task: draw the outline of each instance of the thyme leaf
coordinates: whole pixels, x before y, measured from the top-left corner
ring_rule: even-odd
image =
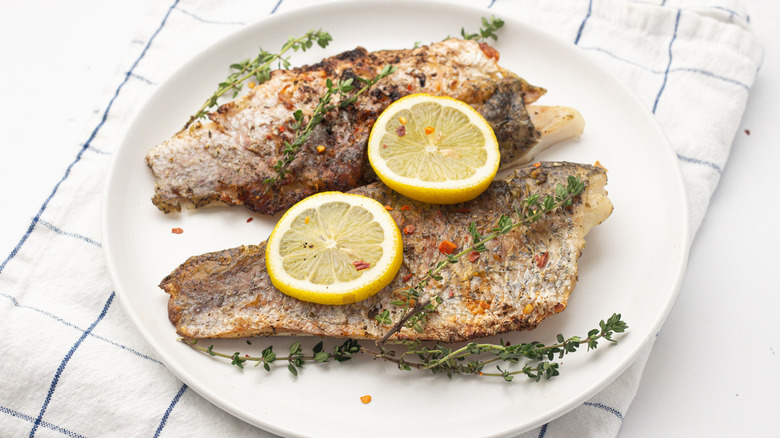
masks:
[[[492,15],[489,20],[482,16],[482,27],[480,28],[478,33],[467,33],[463,27],[461,30],[461,35],[463,39],[469,40],[484,41],[489,38],[494,40],[498,40],[497,30],[504,26],[504,21]]]
[[[328,32],[319,29],[310,31],[298,38],[290,38],[281,48],[279,52],[275,54],[266,51],[261,48],[259,53],[255,58],[249,59],[230,65],[231,72],[225,80],[219,83],[217,89],[186,122],[182,130],[186,129],[197,120],[207,116],[211,108],[217,106],[219,98],[228,93],[232,92],[233,99],[241,92],[246,81],[253,78],[258,85],[270,79],[272,63],[278,62],[278,67],[286,69],[290,66],[289,58],[283,55],[290,51],[305,51],[311,48],[315,43],[323,49],[333,40]]]
[[[289,347],[290,355],[278,358],[273,352],[273,346],[266,347],[259,356],[242,355],[238,352],[229,354],[213,351],[213,345],[207,348],[198,345],[196,340],[181,338],[177,339],[196,350],[213,357],[232,360],[231,364],[244,370],[244,363],[255,362],[255,367],[262,365],[268,372],[277,361],[286,362],[286,369],[296,377],[306,363],[344,362],[361,353],[396,364],[399,369],[407,371],[414,369],[427,372],[446,374],[449,378],[459,374],[489,377],[498,377],[510,383],[518,375],[524,375],[532,381],[548,380],[560,374],[560,363],[554,361],[568,354],[577,352],[583,345],[587,346],[586,351],[594,350],[602,339],[615,344],[614,334],[625,332],[629,327],[617,312],[605,320],[601,320],[597,328],[590,330],[586,336],[574,336],[566,338],[561,334],[557,335],[555,344],[546,345],[536,341],[525,343],[511,344],[502,340],[497,343],[487,343],[471,342],[459,348],[439,344],[429,345],[419,341],[390,341],[406,349],[399,354],[380,346],[378,351],[363,347],[356,339],[348,339],[328,352],[321,341],[312,348],[312,354],[305,354],[299,340]],[[487,371],[485,367],[495,365],[495,371]]]
[[[307,116],[299,109],[293,113],[294,121],[291,126],[294,131],[294,138],[292,142],[285,141],[282,155],[273,166],[276,175],[264,180],[266,187],[264,194],[268,192],[273,185],[281,180],[290,172],[289,167],[302,147],[306,143],[313,131],[323,120],[326,114],[332,110],[345,108],[355,103],[358,97],[380,80],[396,71],[397,68],[386,64],[381,71],[371,79],[356,78],[363,85],[356,93],[349,95],[355,88],[353,78],[333,82],[330,78],[326,80],[326,92],[319,98],[318,103],[311,116]],[[337,103],[331,102],[335,96],[341,100]]]
[[[575,198],[583,192],[585,187],[584,183],[574,176],[568,176],[566,185],[558,183],[555,188],[555,196],[548,195],[543,198],[538,194],[531,195],[524,199],[515,211],[517,217],[514,221],[510,216],[502,214],[491,232],[483,236],[476,230],[476,226],[472,222],[468,230],[472,238],[472,244],[456,254],[446,254],[446,259],[438,261],[432,269],[414,286],[401,292],[402,299],[400,305],[403,311],[401,318],[377,341],[378,346],[384,344],[396,333],[405,327],[421,333],[424,325],[428,318],[444,300],[440,292],[427,299],[421,300],[425,295],[424,290],[432,279],[438,281],[443,279],[441,273],[447,265],[458,263],[461,257],[474,251],[481,252],[487,250],[485,243],[507,233],[520,226],[527,226],[537,221],[542,217],[561,207],[570,206]],[[390,314],[382,312],[374,318],[386,325]]]

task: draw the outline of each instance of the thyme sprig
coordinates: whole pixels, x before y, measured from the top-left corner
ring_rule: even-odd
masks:
[[[214,346],[205,347],[198,345],[198,340],[185,338],[178,338],[179,341],[184,343],[195,349],[214,357],[219,357],[233,360],[230,364],[244,370],[244,363],[253,362],[255,367],[262,365],[266,371],[271,371],[271,365],[278,361],[286,361],[288,370],[294,375],[298,376],[298,370],[302,368],[306,362],[322,363],[332,361],[343,362],[351,359],[353,355],[361,352],[361,347],[357,340],[349,339],[334,348],[332,353],[324,350],[322,341],[313,347],[311,356],[304,354],[300,341],[295,341],[289,348],[289,354],[285,356],[278,356],[273,350],[273,346],[266,347],[259,356],[241,355],[239,351],[232,354],[221,353],[213,350]]]
[[[527,343],[511,344],[502,340],[497,344],[471,342],[459,348],[454,348],[439,344],[429,347],[419,341],[391,341],[407,348],[398,356],[394,351],[380,347],[379,351],[364,347],[357,340],[349,339],[334,347],[332,352],[325,351],[322,340],[312,348],[311,354],[305,354],[300,341],[296,341],[291,345],[287,356],[277,356],[272,346],[265,348],[258,356],[242,355],[238,352],[228,354],[214,351],[213,346],[205,347],[198,345],[197,340],[179,338],[180,341],[199,351],[212,356],[231,360],[231,364],[243,370],[246,362],[254,362],[255,367],[262,365],[267,372],[278,363],[285,364],[289,372],[296,376],[306,363],[345,362],[360,354],[366,354],[374,358],[394,363],[402,370],[417,370],[446,374],[449,378],[459,373],[490,377],[500,377],[510,383],[516,375],[525,375],[533,381],[548,380],[560,374],[560,363],[554,361],[577,351],[584,345],[587,351],[596,349],[601,339],[615,344],[614,334],[625,332],[628,327],[619,314],[614,314],[607,319],[600,321],[599,328],[591,329],[585,337],[575,336],[567,338],[558,333],[555,344],[547,345],[535,341]],[[486,371],[486,366],[496,364],[496,371]]]
[[[298,38],[289,38],[287,42],[283,44],[279,52],[274,54],[266,51],[261,48],[259,53],[255,58],[246,60],[230,65],[231,73],[225,80],[219,83],[217,89],[201,106],[196,113],[192,115],[182,129],[186,129],[195,121],[206,116],[211,108],[217,106],[219,98],[232,91],[234,99],[243,88],[244,82],[254,77],[256,83],[261,84],[270,78],[272,64],[278,61],[278,67],[286,69],[290,66],[289,57],[283,56],[288,51],[305,51],[312,47],[316,41],[318,46],[325,48],[332,40],[331,34],[320,29],[310,31]]]
[[[556,186],[554,196],[547,195],[543,198],[538,193],[525,198],[515,210],[516,220],[506,215],[501,215],[495,227],[487,235],[481,235],[472,221],[469,227],[469,232],[472,238],[472,244],[456,254],[447,254],[445,259],[439,261],[412,287],[401,292],[402,299],[390,302],[393,306],[400,306],[404,312],[399,320],[377,341],[377,345],[382,345],[396,333],[405,327],[420,333],[424,331],[423,327],[428,318],[443,301],[442,290],[429,298],[425,298],[424,290],[432,279],[438,281],[444,279],[440,273],[449,265],[459,263],[460,258],[472,252],[483,252],[487,250],[486,243],[508,233],[518,227],[531,225],[545,215],[561,207],[566,207],[572,205],[573,200],[583,192],[585,184],[576,177],[570,175],[565,186],[559,182]],[[376,320],[386,325],[391,321],[389,310],[385,309],[376,316]]]
[[[370,79],[355,77],[363,86],[357,92],[351,95],[350,94],[355,88],[353,77],[343,80],[339,79],[333,82],[330,78],[326,80],[326,89],[324,94],[319,97],[318,103],[310,117],[306,115],[299,109],[293,113],[294,121],[289,124],[294,133],[294,138],[292,142],[284,141],[284,148],[281,156],[273,167],[276,173],[273,177],[265,179],[266,186],[265,193],[277,182],[280,181],[290,172],[289,167],[302,147],[308,140],[314,130],[323,120],[326,114],[332,110],[345,108],[355,103],[358,97],[380,80],[396,71],[397,68],[386,64],[377,75]],[[332,103],[334,96],[339,98],[338,103]]]
[[[483,41],[489,38],[496,40],[498,39],[496,32],[499,29],[504,26],[504,21],[492,15],[489,20],[482,16],[482,26],[478,33],[467,33],[463,27],[461,30],[461,35],[463,39],[470,40]]]

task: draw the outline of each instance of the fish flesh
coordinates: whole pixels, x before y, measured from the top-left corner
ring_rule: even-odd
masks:
[[[162,212],[181,211],[182,206],[197,208],[209,205],[243,205],[256,212],[274,214],[315,193],[328,190],[347,191],[377,180],[367,160],[366,146],[371,126],[381,112],[395,100],[415,92],[450,96],[472,105],[485,117],[496,133],[501,153],[502,168],[531,160],[533,155],[554,142],[544,140],[556,134],[555,141],[580,135],[584,125],[581,115],[572,108],[534,106],[531,112],[526,107],[545,93],[543,88],[533,86],[498,64],[499,53],[487,44],[457,39],[448,40],[413,49],[370,52],[360,47],[325,59],[317,64],[272,72],[269,80],[252,88],[246,95],[218,107],[204,123],[197,122],[150,150],[145,159],[155,178],[153,202]],[[292,142],[296,136],[289,125],[294,122],[293,111],[300,110],[309,118],[327,87],[326,80],[375,77],[385,65],[396,66],[397,70],[360,95],[354,104],[328,113],[292,162],[289,175],[269,188],[266,181],[276,175],[273,165],[282,157],[285,141]]]
[[[373,296],[353,304],[333,306],[304,302],[284,294],[273,287],[265,267],[265,243],[244,246],[191,257],[161,281],[160,287],[169,294],[168,317],[180,335],[189,338],[228,338],[279,335],[308,335],[365,339],[380,339],[389,327],[378,322],[374,317],[387,309],[393,321],[399,320],[404,310],[391,302],[401,299],[402,293],[427,273],[431,266],[444,257],[437,248],[446,239],[462,248],[469,246],[469,225],[473,222],[483,235],[495,226],[501,214],[512,212],[529,194],[554,195],[558,182],[566,186],[569,175],[578,177],[586,186],[570,207],[555,210],[529,226],[521,226],[485,244],[488,250],[475,257],[465,257],[442,271],[443,280],[431,282],[424,290],[425,295],[439,294],[444,300],[429,318],[422,333],[405,328],[390,338],[455,342],[513,331],[534,329],[544,318],[564,310],[578,277],[577,263],[585,244],[585,236],[591,228],[605,220],[612,213],[612,205],[605,192],[606,171],[600,167],[568,163],[550,162],[518,168],[506,180],[497,180],[479,197],[466,203],[445,206],[420,203],[404,197],[378,182],[351,191],[370,197],[391,208],[390,212],[399,227],[415,226],[411,234],[404,233],[404,260],[400,271],[391,283]]]

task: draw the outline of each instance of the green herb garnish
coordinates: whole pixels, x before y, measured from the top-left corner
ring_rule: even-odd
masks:
[[[253,77],[258,85],[270,79],[271,65],[278,60],[278,67],[287,69],[290,65],[289,58],[282,56],[289,51],[305,51],[313,46],[315,42],[324,49],[332,40],[331,34],[320,30],[313,30],[298,38],[291,38],[283,45],[278,53],[274,54],[261,49],[257,57],[230,65],[231,73],[227,79],[219,83],[216,92],[202,104],[196,113],[192,115],[182,129],[186,129],[195,121],[206,116],[211,108],[217,106],[219,98],[229,92],[233,92],[232,96],[234,99],[243,88],[244,82]]]
[[[277,357],[271,345],[263,350],[259,356],[228,354],[213,351],[213,345],[207,348],[198,346],[196,340],[179,338],[180,341],[199,351],[212,356],[232,360],[231,364],[243,369],[246,362],[254,362],[255,367],[262,365],[266,371],[271,371],[273,365],[279,362],[285,364],[289,372],[296,376],[306,363],[345,362],[360,353],[394,363],[402,370],[418,370],[445,374],[450,377],[459,374],[466,374],[490,377],[500,377],[509,383],[517,375],[525,375],[533,381],[548,380],[560,374],[560,363],[555,361],[585,345],[586,351],[595,350],[602,339],[616,344],[613,334],[625,332],[628,327],[619,314],[614,314],[606,320],[600,321],[598,328],[590,330],[586,336],[575,336],[567,338],[558,333],[555,344],[547,345],[537,342],[511,344],[502,340],[497,344],[471,342],[460,348],[455,349],[439,344],[429,347],[418,341],[391,341],[391,343],[405,346],[406,350],[400,353],[380,347],[378,351],[363,347],[357,340],[349,339],[334,347],[331,352],[325,351],[322,340],[313,347],[311,354],[305,354],[299,340],[290,345],[288,357]],[[496,364],[496,371],[487,371],[485,367],[491,364]]]

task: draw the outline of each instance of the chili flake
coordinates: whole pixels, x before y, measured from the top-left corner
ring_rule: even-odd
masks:
[[[439,244],[439,249],[441,253],[446,254],[452,254],[457,247],[455,244],[447,240],[443,241]]]
[[[426,126],[424,129],[426,135],[428,135],[432,134],[435,130],[435,128],[430,126]]]
[[[370,395],[364,395],[366,396],[361,396],[360,399],[362,403],[366,404],[370,403],[372,398],[371,397]]]
[[[408,235],[412,234],[415,230],[415,226],[411,224],[403,228],[403,232],[407,235]]]
[[[411,207],[407,205],[403,205],[401,208],[402,211],[405,211],[410,209]]]
[[[357,272],[358,271],[370,268],[370,263],[363,261],[355,261],[351,263],[356,267]]]
[[[282,133],[285,131],[285,126],[281,125],[283,126],[279,126],[278,130],[281,134]]]
[[[385,205],[384,208],[388,211],[392,211],[393,209],[394,208],[388,205]]]
[[[543,268],[547,263],[549,259],[549,253],[550,252],[546,251],[544,253],[535,256],[536,264],[537,268]]]
[[[411,273],[409,273],[402,278],[403,282],[407,282],[408,280],[412,278],[413,274]]]
[[[399,118],[399,122],[403,125],[405,125],[407,123],[407,119],[405,117],[401,116]]]
[[[249,217],[246,221],[248,223],[252,222],[254,219],[253,217]]]
[[[474,262],[478,260],[480,255],[479,252],[475,251],[474,251],[470,253],[469,257],[469,261],[473,263]]]
[[[405,136],[406,132],[405,125],[401,125],[397,128],[396,133],[399,137],[401,137]]]
[[[536,162],[538,163],[534,163],[533,166],[533,167],[538,168],[541,166],[541,162]]]
[[[318,145],[316,148],[317,153],[323,153],[326,149],[324,145]]]
[[[175,227],[177,228],[172,228],[171,232],[174,234],[181,234],[183,233],[183,229],[181,228]]]

